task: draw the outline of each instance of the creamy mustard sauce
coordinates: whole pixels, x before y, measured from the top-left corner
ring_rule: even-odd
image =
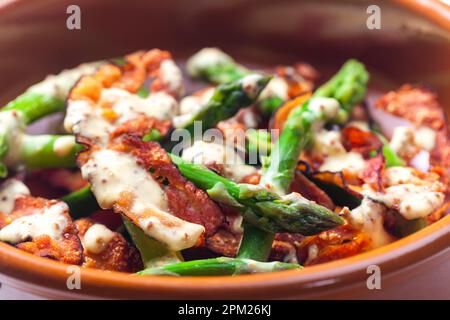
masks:
[[[30,191],[24,183],[19,180],[11,178],[4,181],[0,186],[0,212],[5,214],[9,214],[13,211],[15,204],[16,199],[22,196],[26,195],[30,195]]]
[[[197,164],[202,164],[206,165],[215,163],[224,166],[224,176],[234,181],[239,182],[246,176],[257,172],[256,168],[252,166],[246,165],[241,157],[232,147],[217,143],[210,143],[199,140],[194,142],[192,146],[184,149],[182,156],[183,159]]]
[[[391,148],[399,155],[408,159],[411,158],[421,150],[430,152],[435,147],[436,139],[436,133],[433,129],[426,127],[415,128],[410,126],[401,126],[396,128],[395,127],[390,143]]]
[[[400,156],[405,158],[409,158],[413,156],[417,151],[417,147],[415,143],[414,134],[414,128],[403,126],[401,127],[398,127],[394,130],[393,135],[389,144],[393,151]]]
[[[187,71],[190,76],[195,77],[201,76],[201,71],[210,66],[231,63],[235,62],[230,56],[226,54],[218,48],[204,48],[191,57],[187,62],[186,67]]]
[[[249,98],[253,99],[257,97],[259,92],[258,87],[258,83],[262,78],[262,76],[258,74],[253,74],[246,76],[241,79],[242,88],[246,94]]]
[[[259,100],[275,97],[277,97],[285,101],[289,99],[288,93],[289,89],[288,83],[283,78],[279,77],[274,77],[267,85],[263,90],[260,95]]]
[[[63,157],[67,155],[72,151],[76,144],[75,137],[73,136],[62,136],[64,137],[56,138],[58,139],[54,142],[53,149],[54,153],[59,157]]]
[[[90,182],[93,193],[102,208],[110,208],[120,201],[123,195],[127,193],[133,196],[130,212],[139,220],[139,226],[150,236],[166,244],[173,250],[180,250],[193,246],[204,231],[203,226],[187,222],[176,217],[167,212],[168,206],[165,194],[159,185],[145,169],[138,165],[136,158],[128,154],[106,149],[93,152],[89,161],[81,167],[83,177]]]
[[[308,108],[313,112],[319,115],[323,119],[327,121],[332,119],[336,117],[340,108],[340,104],[339,103],[336,99],[332,98],[321,97],[317,97],[310,100]]]
[[[46,235],[50,236],[53,240],[58,241],[62,239],[64,230],[69,223],[68,218],[63,213],[68,212],[68,208],[66,204],[62,202],[57,203],[41,209],[36,209],[36,213],[16,219],[2,229],[0,231],[0,240],[14,244],[20,243],[30,239],[34,239],[40,236]]]
[[[135,119],[141,115],[149,117],[154,117],[161,120],[169,120],[178,113],[178,103],[173,97],[163,92],[159,92],[151,94],[146,98],[140,97],[125,90],[117,88],[102,89],[100,100],[97,105],[85,100],[69,100],[67,112],[64,122],[65,129],[69,132],[80,134],[84,137],[94,140],[95,144],[105,146],[109,139],[109,134],[120,125],[127,121]]]
[[[160,73],[162,82],[167,85],[168,89],[172,92],[176,93],[178,96],[183,95],[184,92],[183,79],[181,71],[172,59],[167,59],[162,62],[160,68]]]
[[[108,245],[115,236],[115,233],[102,224],[96,223],[89,228],[84,235],[81,240],[84,248],[89,252],[96,254],[98,254],[102,252],[106,249]]]
[[[360,230],[370,238],[372,248],[377,248],[385,245],[395,240],[384,228],[384,220],[383,215],[386,209],[382,204],[379,204],[367,198],[364,198],[360,206],[350,211],[350,216],[352,225],[359,230]]]

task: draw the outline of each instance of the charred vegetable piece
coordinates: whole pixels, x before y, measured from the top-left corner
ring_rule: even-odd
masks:
[[[424,228],[428,225],[427,221],[425,218],[421,218],[410,220],[406,219],[400,214],[396,212],[392,212],[391,214],[393,215],[395,223],[393,233],[398,237],[405,237],[418,231]]]
[[[314,131],[326,122],[334,122],[341,123],[348,119],[353,106],[362,100],[365,94],[369,76],[363,64],[355,60],[349,60],[343,66],[338,73],[327,82],[316,90],[311,99],[294,109],[289,115],[279,138],[272,149],[269,166],[263,173],[261,184],[280,194],[286,194],[294,176],[295,168],[301,152],[309,143]],[[252,256],[251,252],[258,256],[268,256],[271,248],[268,244],[265,248],[254,247],[255,237],[259,235],[260,243],[265,244],[270,243],[269,239],[273,240],[274,235],[269,233],[265,235],[261,233],[250,235],[245,231],[241,245],[240,252],[244,252],[246,257]],[[336,106],[331,103],[325,106],[326,101],[318,101],[317,98],[334,98],[340,105]],[[266,253],[261,255],[260,250]]]
[[[201,165],[193,164],[172,155],[172,159],[184,176],[198,187],[206,191],[211,198],[216,201],[239,209],[246,221],[261,229],[271,233],[284,232],[300,233],[304,235],[311,235],[333,228],[345,222],[341,218],[328,209],[307,200],[295,194],[285,197],[281,197],[261,187],[245,184],[238,184],[225,178],[220,176]]]
[[[235,258],[219,257],[219,258],[196,260],[174,264],[172,264],[157,268],[149,268],[138,273],[138,275],[159,275],[182,276],[210,276],[233,275],[247,274],[267,272],[272,272],[285,270],[298,269],[302,267],[297,264],[277,262],[271,262],[265,263],[247,259]]]

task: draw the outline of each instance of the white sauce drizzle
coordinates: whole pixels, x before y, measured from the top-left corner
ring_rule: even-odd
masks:
[[[34,239],[40,236],[47,235],[56,241],[59,241],[63,236],[64,229],[65,229],[69,222],[67,218],[63,213],[67,212],[68,208],[66,204],[62,202],[59,202],[48,207],[41,209],[36,209],[36,213],[16,219],[2,229],[0,231],[0,240],[14,244],[20,243],[29,239]]]
[[[431,151],[435,146],[436,138],[436,134],[435,130],[432,129],[427,127],[421,127],[415,130],[414,139],[416,145],[420,148],[427,151]]]
[[[20,162],[21,156],[21,148],[22,142],[25,136],[25,126],[21,118],[17,112],[13,110],[0,112],[0,136],[4,136],[8,147],[7,153],[2,160],[7,166],[16,166]]]
[[[82,240],[83,246],[87,251],[96,254],[98,254],[104,251],[110,242],[116,234],[105,226],[101,224],[96,223],[89,228],[84,235]]]
[[[365,190],[363,194],[376,201],[378,201],[390,208],[397,209],[404,218],[409,220],[426,217],[437,209],[443,204],[445,196],[440,192],[433,191],[432,187],[424,185],[425,186],[420,186],[408,183],[409,184],[404,184],[392,186],[385,189],[385,193],[381,193]]]
[[[258,74],[251,74],[244,77],[240,80],[242,85],[242,88],[249,98],[253,99],[257,97],[259,92],[259,88],[258,83],[262,78],[262,76]]]
[[[361,154],[353,151],[347,152],[342,143],[342,136],[340,131],[329,131],[325,129],[322,129],[314,135],[312,153],[324,159],[323,163],[319,166],[319,171],[325,171],[338,172],[345,169],[354,172],[359,172],[363,170],[365,166],[365,161]]]
[[[177,95],[181,95],[184,93],[183,80],[181,71],[172,59],[167,59],[162,62],[160,68],[161,80],[166,84],[170,91],[176,93]]]
[[[187,62],[186,67],[188,74],[193,77],[197,77],[201,75],[202,70],[211,66],[229,63],[234,63],[233,59],[218,48],[204,48],[198,52],[191,57]]]
[[[67,113],[64,122],[64,126],[67,131],[75,133],[94,140],[99,145],[106,145],[109,139],[109,134],[118,126],[129,120],[135,119],[140,115],[144,115],[148,117],[154,117],[161,120],[166,120],[170,119],[178,113],[178,103],[173,97],[163,92],[158,92],[150,95],[146,98],[142,98],[125,90],[116,88],[102,89],[101,96],[97,105],[85,100],[69,100]],[[116,116],[115,119],[109,119],[104,116],[104,112],[110,109],[100,107],[105,104],[109,106]]]
[[[136,158],[128,154],[106,149],[93,152],[90,159],[81,169],[83,177],[89,181],[93,192],[102,208],[111,208],[121,197],[126,192],[131,193],[134,197],[130,212],[137,217],[140,226],[146,234],[166,244],[173,250],[180,250],[193,246],[204,231],[204,226],[187,222],[174,216],[167,212],[167,200],[164,192],[159,185],[137,162]]]
[[[390,143],[389,143],[393,151],[397,153],[400,157],[410,158],[418,151],[414,139],[414,129],[410,127],[405,126],[401,126],[396,128],[393,133]]]
[[[285,101],[289,99],[288,93],[289,87],[287,83],[283,78],[279,77],[274,77],[267,85],[261,93],[259,99],[264,99],[273,97],[277,97]]]
[[[395,240],[393,236],[392,236],[385,230],[383,225],[384,221],[383,215],[386,209],[383,205],[377,203],[367,198],[364,198],[360,206],[350,211],[350,216],[352,225],[358,229],[364,232],[371,240],[371,248],[377,248],[383,246]]]
[[[56,139],[54,143],[53,148],[54,153],[59,157],[63,157],[69,154],[74,147],[76,143],[75,138],[74,136],[64,136]]]
[[[30,195],[30,191],[24,183],[16,179],[12,178],[3,182],[0,186],[0,212],[5,214],[9,214],[13,211],[15,204],[16,199],[22,196],[26,195]]]
[[[337,172],[341,171],[345,169],[354,172],[361,172],[365,167],[365,162],[361,154],[356,152],[348,152],[344,154],[335,155],[325,158],[325,160],[322,164],[319,169],[321,171],[328,171]]]

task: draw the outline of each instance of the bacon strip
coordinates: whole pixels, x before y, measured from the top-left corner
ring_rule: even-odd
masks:
[[[63,202],[55,200],[49,200],[42,198],[28,196],[24,196],[16,199],[14,210],[11,214],[0,213],[0,230],[13,223],[15,220],[32,215],[40,215],[48,208],[55,205],[60,205],[63,211],[57,213],[63,217],[61,218],[66,220],[66,227],[62,230],[58,230],[62,235],[60,239],[55,239],[48,235],[44,234],[32,239],[24,239],[26,240],[15,245],[17,248],[26,251],[35,255],[60,261],[64,263],[78,265],[82,263],[83,257],[83,250],[78,235],[78,231],[68,212],[68,208]],[[50,226],[49,227],[58,229],[58,225]]]
[[[128,272],[133,273],[143,269],[143,267],[139,252],[135,247],[128,243],[122,235],[114,231],[114,236],[110,242],[108,243],[103,251],[99,253],[92,253],[85,249],[84,250],[84,257],[82,266],[92,268],[113,271]],[[82,239],[90,227],[92,227],[95,223],[93,220],[85,218],[74,221],[79,231],[80,238]]]

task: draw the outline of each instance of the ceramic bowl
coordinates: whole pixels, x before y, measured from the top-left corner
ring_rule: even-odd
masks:
[[[436,1],[338,1],[202,0],[128,1],[113,0],[77,1],[81,9],[81,30],[68,30],[66,26],[67,8],[73,2],[65,0],[0,1],[0,103],[4,103],[47,74],[87,61],[124,54],[138,49],[158,47],[170,50],[181,59],[206,46],[218,46],[244,61],[278,64],[301,60],[309,62],[323,70],[335,70],[346,58],[353,57],[363,60],[370,70],[374,84],[385,89],[394,89],[404,82],[422,82],[433,86],[439,94],[442,105],[450,109],[450,8]],[[289,298],[450,298],[450,215],[443,219],[419,232],[376,250],[349,258],[295,271],[232,277],[138,277],[125,274],[87,269],[81,270],[81,290],[68,290],[66,283],[72,271],[65,265],[31,255],[0,242],[0,295],[4,298],[177,298],[254,299]],[[368,268],[376,264],[381,270],[381,290],[369,290],[367,284]],[[367,28],[368,8],[374,2],[381,10],[381,29]]]

